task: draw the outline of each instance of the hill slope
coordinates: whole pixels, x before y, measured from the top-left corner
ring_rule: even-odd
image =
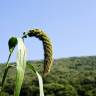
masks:
[[[88,57],[74,57],[62,59],[54,60],[54,64],[51,71],[44,79],[44,88],[45,96],[96,96],[96,56],[90,56]],[[32,72],[30,70],[26,69],[25,77],[20,96],[39,96],[38,83],[36,75]],[[15,74],[16,70],[14,69],[10,69],[10,70],[7,77],[6,84],[6,85],[4,89],[4,96],[13,96],[12,93],[13,95],[15,80]],[[28,63],[32,63],[35,68],[42,74],[43,62],[41,61],[28,61]],[[3,74],[4,66],[6,65],[2,64],[0,66],[0,81]]]

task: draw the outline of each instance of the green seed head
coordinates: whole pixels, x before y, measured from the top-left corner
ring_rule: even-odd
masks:
[[[17,38],[15,37],[11,37],[8,42],[9,50],[11,53],[12,51],[15,47],[17,44]]]

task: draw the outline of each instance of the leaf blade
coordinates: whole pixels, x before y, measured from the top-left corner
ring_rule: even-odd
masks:
[[[27,65],[31,70],[35,72],[38,78],[39,84],[40,96],[44,96],[43,83],[42,77],[40,75],[35,69],[32,65],[33,64],[27,64]]]
[[[18,40],[18,46],[17,57],[16,64],[17,62],[16,71],[16,84],[14,94],[14,96],[19,96],[21,88],[23,82],[24,76],[26,65],[26,49],[22,39],[20,38],[16,39]]]

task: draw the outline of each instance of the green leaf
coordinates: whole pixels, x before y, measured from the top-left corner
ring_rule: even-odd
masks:
[[[9,49],[10,53],[12,53],[14,49],[18,42],[17,43],[17,38],[15,37],[11,37],[8,42]]]
[[[38,72],[36,71],[37,76],[39,81],[39,86],[40,92],[40,96],[44,96],[43,86],[43,82],[42,78]]]
[[[18,45],[17,58],[16,63],[17,61],[16,72],[16,84],[14,94],[14,96],[19,96],[21,88],[23,82],[24,76],[26,65],[26,49],[22,39],[20,38],[16,39],[18,40]]]
[[[41,76],[40,75],[35,69],[32,65],[33,64],[27,64],[30,69],[35,72],[38,78],[39,83],[40,95],[40,96],[44,96],[43,85],[43,81]]]

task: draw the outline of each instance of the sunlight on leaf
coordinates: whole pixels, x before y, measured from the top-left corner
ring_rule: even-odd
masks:
[[[40,75],[35,69],[32,65],[33,64],[27,64],[27,65],[31,70],[35,72],[38,78],[39,82],[40,95],[40,96],[44,96],[43,85],[43,81],[41,76]]]
[[[40,96],[44,96],[43,86],[43,82],[42,78],[38,72],[36,71],[37,76],[39,81],[40,92]]]
[[[16,85],[15,89],[14,96],[19,96],[22,84],[24,77],[25,70],[26,66],[26,49],[22,39],[21,38],[17,38],[18,42],[18,46],[17,57],[16,64],[17,62],[16,70],[17,68],[16,75]]]

